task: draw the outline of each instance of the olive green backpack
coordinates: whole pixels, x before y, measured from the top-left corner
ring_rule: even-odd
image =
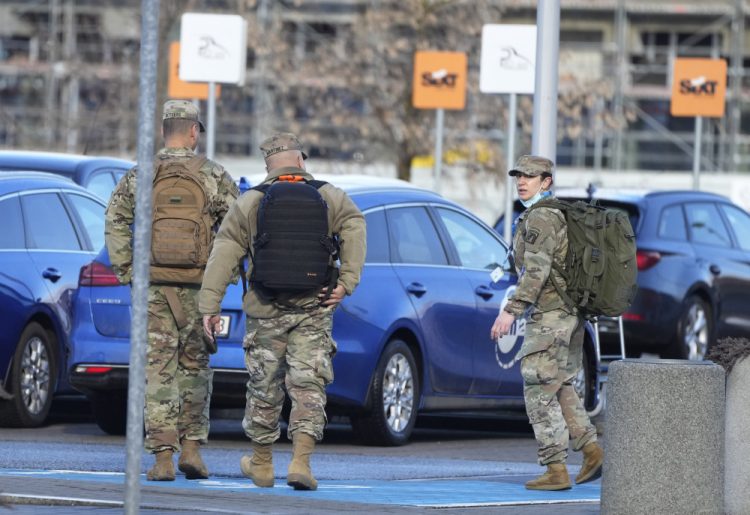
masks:
[[[616,317],[626,311],[633,301],[637,288],[636,281],[637,273],[635,236],[627,214],[621,210],[604,208],[596,204],[579,201],[571,202],[553,198],[536,203],[529,210],[539,207],[559,209],[564,215],[567,223],[568,249],[565,269],[555,268],[566,281],[568,287],[564,290],[553,281],[555,288],[569,307],[575,306],[584,317],[590,318],[602,315]]]

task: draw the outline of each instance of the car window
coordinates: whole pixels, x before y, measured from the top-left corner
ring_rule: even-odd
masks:
[[[457,251],[462,265],[469,268],[493,270],[499,266],[504,267],[507,263],[507,249],[483,227],[468,216],[450,209],[438,208],[437,210]]]
[[[3,228],[0,232],[0,249],[23,249],[25,246],[23,231],[23,221],[20,206],[17,195],[0,201],[0,218],[3,222]]]
[[[673,240],[687,241],[687,230],[685,226],[685,220],[681,205],[673,205],[662,210],[661,216],[659,221],[658,232],[659,237],[666,239]]]
[[[746,250],[750,250],[750,216],[744,211],[734,206],[724,204],[720,204],[720,206],[730,223],[741,249]]]
[[[100,250],[104,245],[104,218],[105,208],[102,204],[82,195],[74,194],[68,194],[67,197],[71,202],[83,224],[94,250]]]
[[[726,247],[731,246],[731,240],[722,220],[719,212],[715,204],[703,202],[685,203],[685,208],[689,227],[690,239],[694,243]]]
[[[389,237],[392,262],[397,263],[447,265],[447,257],[434,225],[425,208],[421,207],[407,207],[387,210],[388,227],[390,232]]]
[[[114,188],[115,184],[114,180],[110,172],[101,172],[91,176],[86,186],[88,190],[100,197],[100,198],[108,200]]]
[[[389,263],[389,245],[387,227],[383,209],[371,212],[365,215],[367,239],[366,263]]]
[[[72,221],[59,196],[53,193],[21,195],[21,201],[27,234],[27,247],[31,249],[64,250],[81,250],[81,246],[75,231]]]

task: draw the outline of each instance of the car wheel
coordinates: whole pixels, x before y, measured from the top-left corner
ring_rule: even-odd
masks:
[[[368,414],[351,417],[353,429],[358,439],[363,443],[370,445],[391,446],[402,445],[407,442],[413,430],[416,420],[419,397],[419,381],[416,364],[412,353],[407,344],[400,340],[392,340],[386,347],[380,359],[373,378],[370,391],[371,409]]]
[[[589,354],[590,352],[584,344],[582,355],[582,365],[573,382],[573,386],[581,399],[585,408],[590,411],[593,407],[594,401],[594,377],[593,362],[590,358]]]
[[[38,323],[32,322],[23,330],[14,354],[7,388],[14,398],[0,403],[0,424],[10,427],[35,427],[44,423],[49,413],[53,395],[57,382],[57,348],[56,339]]]
[[[671,358],[694,360],[703,360],[712,342],[713,332],[713,322],[711,309],[707,302],[695,294],[685,299],[683,311],[678,321],[677,330],[669,353]]]
[[[112,435],[123,435],[126,433],[127,419],[127,396],[122,394],[107,394],[100,392],[93,394],[90,398],[93,412],[96,423],[105,433]]]

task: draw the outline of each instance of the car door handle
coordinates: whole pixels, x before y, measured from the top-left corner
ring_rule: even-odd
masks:
[[[713,275],[717,275],[717,276],[721,274],[721,269],[718,265],[714,264],[713,264],[709,266],[709,270]]]
[[[493,297],[494,293],[487,286],[481,285],[475,289],[475,293],[481,297],[485,300],[488,300]]]
[[[427,290],[425,286],[420,283],[416,282],[412,282],[405,288],[408,292],[413,294],[418,297],[426,293]]]
[[[60,279],[62,275],[57,269],[53,268],[48,268],[43,271],[42,276],[47,279],[52,280],[50,281],[55,282]]]

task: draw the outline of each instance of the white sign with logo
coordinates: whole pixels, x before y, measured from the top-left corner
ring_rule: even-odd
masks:
[[[511,368],[519,361],[518,354],[522,342],[526,332],[525,328],[526,324],[525,318],[519,316],[511,326],[509,333],[497,339],[495,350],[496,360],[499,366],[503,369],[507,369]],[[500,312],[508,302],[508,298],[515,292],[516,287],[512,285],[506,292],[500,306]]]
[[[182,14],[181,23],[179,79],[188,82],[204,82],[227,83],[240,85],[244,83],[246,72],[246,37],[247,27],[244,18],[238,15],[228,15],[193,13]]]
[[[520,25],[488,24],[483,26],[480,68],[480,91],[484,93],[503,93],[533,94],[535,87],[536,25]]]

